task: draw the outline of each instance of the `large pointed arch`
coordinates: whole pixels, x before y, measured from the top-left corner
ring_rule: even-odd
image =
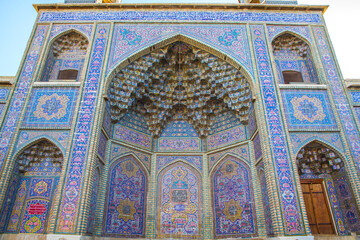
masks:
[[[184,118],[190,120],[201,137],[207,137],[211,124],[210,118],[205,119],[202,115],[215,112],[232,111],[240,121],[246,124],[250,119],[250,114],[253,110],[252,97],[255,88],[251,77],[237,62],[216,50],[185,36],[178,34],[136,53],[118,65],[106,79],[104,95],[109,101],[113,122],[118,122],[136,101],[136,108],[140,107],[139,102],[145,105],[137,111],[145,112],[148,117],[149,130],[154,137],[158,137],[167,121],[175,116],[174,112],[181,112],[180,119]],[[186,67],[181,70],[172,70],[180,61]],[[180,51],[190,51],[183,54],[184,60],[171,57],[180,56]],[[188,46],[188,50],[178,46],[182,44]],[[186,82],[187,88],[182,87],[181,81]],[[162,117],[154,119],[154,113]],[[158,91],[167,91],[159,96]],[[195,62],[201,67],[194,67]],[[178,78],[183,80],[176,80],[174,85],[173,80]],[[186,93],[185,99],[180,95]],[[166,86],[162,84],[169,84],[175,86]],[[148,87],[152,89],[147,93]],[[206,110],[202,108],[212,108]]]

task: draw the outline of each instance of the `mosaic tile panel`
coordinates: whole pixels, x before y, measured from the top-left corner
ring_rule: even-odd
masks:
[[[271,67],[268,49],[266,43],[265,30],[263,26],[255,25],[251,27],[251,32],[259,76],[261,93],[264,100],[265,114],[269,136],[271,150],[273,153],[273,159],[275,167],[275,174],[279,192],[281,209],[285,235],[300,235],[305,234],[304,224],[302,220],[301,211],[298,200],[294,178],[292,171],[290,159],[287,146],[287,141],[285,138],[285,132],[280,110],[278,105],[279,101],[276,95],[275,82]]]
[[[54,130],[52,131],[44,130],[40,131],[36,130],[20,130],[19,133],[17,143],[15,147],[15,152],[32,142],[38,139],[45,138],[50,140],[57,144],[60,147],[64,154],[65,154],[66,151],[69,138],[69,131],[58,131]]]
[[[113,130],[113,138],[127,143],[136,145],[137,146],[143,147],[150,150],[152,147],[152,140],[151,136],[147,135],[119,125],[114,125]]]
[[[98,159],[96,165],[92,182],[91,198],[90,205],[89,215],[87,227],[87,233],[93,234],[92,233],[94,232],[94,228],[96,212],[97,205],[98,199],[99,184],[101,176],[102,170],[102,165]]]
[[[99,139],[98,148],[98,152],[99,156],[103,159],[105,159],[106,147],[107,143],[107,139],[103,133],[101,132]]]
[[[23,127],[51,127],[55,128],[60,127],[70,127],[73,116],[74,108],[75,107],[78,93],[78,88],[36,88],[31,93],[32,97],[27,108],[27,112],[25,115],[23,123]]]
[[[354,107],[355,112],[357,116],[359,123],[360,121],[360,107]]]
[[[64,188],[58,218],[58,224],[55,232],[70,233],[74,233],[77,220],[78,207],[84,172],[84,167],[86,163],[88,150],[90,143],[90,138],[94,115],[96,111],[95,107],[98,97],[97,90],[99,88],[101,72],[109,33],[110,25],[108,24],[98,24],[96,30],[92,52],[90,57],[87,76],[84,85],[84,90],[81,103],[79,110],[78,121],[76,125],[71,153],[66,178],[64,184]]]
[[[95,170],[94,176],[92,182],[91,199],[90,204],[89,217],[87,227],[87,233],[92,234],[94,231],[95,218],[96,214],[96,210],[98,198],[98,188],[101,175],[99,168],[100,167],[96,167]]]
[[[245,162],[250,163],[250,155],[248,145],[241,145],[243,146],[239,146],[222,151],[211,154],[208,155],[209,167],[209,172],[217,162],[229,153],[234,155],[238,157],[242,160],[247,161]]]
[[[360,92],[356,91],[349,91],[352,101],[352,103],[356,105],[360,104]]]
[[[18,190],[20,178],[18,175],[14,174],[13,174],[10,180],[8,189],[5,197],[4,202],[9,203],[4,205],[0,213],[0,231],[5,233],[6,225],[9,221],[9,219],[16,197],[16,191]]]
[[[88,11],[84,12],[80,11],[73,11],[67,12],[63,11],[59,12],[55,12],[49,11],[41,13],[38,19],[38,22],[69,22],[74,21],[78,22],[89,21],[160,21],[199,21],[210,22],[214,21],[219,22],[225,22],[229,21],[234,22],[258,22],[295,23],[322,24],[323,22],[320,13],[283,13],[253,12],[243,12],[235,11],[233,12],[229,11],[225,12],[221,11],[195,11],[191,10],[187,11],[145,11],[137,10],[139,11],[124,10],[122,11]]]
[[[51,40],[55,37],[56,37],[61,33],[73,29],[78,31],[85,35],[90,40],[93,27],[93,25],[89,24],[54,24],[51,30],[49,39]]]
[[[50,177],[22,177],[19,188],[17,192],[15,201],[6,232],[13,233],[43,233],[46,225],[48,212],[51,206],[51,202],[54,190],[58,182],[58,178]]]
[[[173,121],[168,123],[161,134],[160,137],[198,137],[198,135],[196,131],[192,125],[186,121],[182,120],[176,120],[178,121]]]
[[[267,25],[270,42],[271,41],[282,33],[288,32],[293,33],[297,33],[295,34],[299,35],[305,39],[310,43],[312,43],[312,40],[310,30],[308,26],[285,26]]]
[[[128,156],[117,161],[112,164],[109,170],[109,177],[107,189],[107,194],[105,212],[103,224],[104,234],[106,236],[143,237],[145,233],[146,200],[147,182],[146,174],[144,170],[136,161],[132,156]]]
[[[247,128],[247,138],[251,138],[253,134],[254,134],[257,129],[257,123],[255,114],[255,110],[254,109],[250,115],[249,120],[249,125],[248,123],[246,130]]]
[[[308,143],[314,140],[318,140],[323,142],[331,146],[335,147],[335,149],[342,153],[343,153],[344,150],[343,145],[340,134],[338,133],[327,133],[299,132],[298,133],[294,132],[290,134],[291,141],[293,148],[293,152],[296,154],[300,149],[302,147]]]
[[[256,219],[254,201],[251,173],[247,165],[235,158],[230,156],[225,158],[216,168],[212,176],[213,202],[214,228],[215,237],[251,237],[257,235]]]
[[[1,118],[5,109],[6,105],[7,104],[1,104],[0,102],[0,118]]]
[[[285,115],[290,129],[335,129],[337,128],[331,107],[326,91],[306,90],[302,90],[301,92],[293,90],[282,90],[282,94],[284,105],[285,111]]]
[[[216,116],[216,119],[211,127],[209,134],[212,135],[225,130],[241,125],[241,123],[235,115],[230,112],[232,111],[229,111],[222,114],[218,114],[220,115]],[[249,125],[252,120],[252,116],[251,118],[250,116]]]
[[[346,227],[349,232],[360,232],[360,214],[356,204],[354,196],[348,180],[344,172],[333,177],[334,183],[332,186],[336,191],[343,216],[343,221]]]
[[[9,94],[11,89],[9,88],[0,88],[0,101],[7,101]]]
[[[178,237],[184,238],[189,237],[201,237],[202,233],[202,216],[201,177],[198,172],[185,164],[181,163],[175,163],[162,171],[158,178],[158,195],[157,218],[157,237],[161,238]]]
[[[162,168],[170,163],[180,160],[191,164],[191,165],[195,167],[201,171],[202,169],[202,156],[157,156],[157,169],[158,171]]]
[[[151,158],[151,154],[149,154],[142,152],[138,151],[128,148],[122,146],[114,143],[113,142],[110,148],[110,161],[112,161],[121,156],[132,153],[132,154],[136,155],[141,162],[145,165],[148,170],[150,169]]]
[[[110,55],[108,67],[108,72],[130,55],[151,44],[153,44],[177,34],[182,34],[206,43],[208,45],[228,54],[236,59],[252,74],[253,72],[251,61],[251,59],[245,25],[227,26],[207,25],[209,26],[189,25],[184,26],[182,25],[148,25],[130,25],[116,24],[114,32],[114,36],[112,42],[112,49]]]
[[[9,145],[12,142],[19,116],[23,107],[24,103],[29,87],[32,78],[36,68],[37,64],[38,57],[48,30],[48,25],[42,25],[38,26],[35,32],[34,37],[29,49],[28,53],[26,53],[25,60],[23,67],[17,80],[18,83],[14,91],[12,99],[9,105],[8,112],[7,116],[3,122],[3,127],[0,134],[0,171],[2,170],[3,164],[6,157]]]
[[[125,115],[118,123],[119,124],[130,129],[132,129],[148,135],[150,135],[150,130],[149,132],[148,126],[145,120],[144,116],[139,113],[137,113],[133,111],[128,111]]]
[[[158,149],[161,152],[179,152],[183,151],[188,152],[196,152],[201,151],[201,140],[198,138],[159,138]]]
[[[111,134],[111,125],[112,127],[110,112],[109,107],[110,106],[106,105],[104,114],[103,124],[103,128],[110,137]]]
[[[208,150],[215,149],[223,146],[242,141],[246,139],[246,134],[244,126],[241,125],[234,128],[209,136],[207,140],[207,144]]]
[[[332,179],[330,178],[329,178],[325,180],[328,194],[330,201],[333,214],[336,224],[338,232],[339,230],[339,235],[347,235],[347,231],[344,224],[343,213],[342,215],[341,209],[339,205],[339,201],[337,196],[334,183]]]
[[[314,27],[313,29],[318,46],[319,50],[319,54],[323,63],[325,72],[327,76],[329,83],[330,88],[333,93],[335,105],[339,114],[343,126],[350,146],[352,154],[359,171],[360,171],[360,139],[359,132],[356,127],[356,123],[354,121],[352,113],[345,95],[344,89],[342,85],[340,76],[337,70],[336,64],[330,47],[327,38],[325,31],[323,27]]]
[[[274,232],[272,219],[271,214],[271,210],[268,192],[268,188],[267,186],[265,173],[264,162],[262,161],[255,167],[257,167],[257,171],[260,183],[261,191],[262,195],[262,199],[264,211],[264,214],[266,226],[267,235],[270,236],[274,235]]]
[[[253,142],[254,146],[255,158],[257,160],[261,158],[262,156],[262,152],[260,140],[260,136],[259,134],[254,138]]]

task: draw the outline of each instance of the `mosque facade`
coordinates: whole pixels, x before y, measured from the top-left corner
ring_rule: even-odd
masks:
[[[167,238],[190,239],[312,239],[325,235],[330,239],[355,239],[360,232],[359,206],[360,202],[360,84],[343,80],[329,37],[323,15],[328,6],[297,5],[296,0],[241,1],[237,4],[128,4],[109,1],[68,1],[58,4],[34,4],[38,15],[17,75],[12,79],[0,78],[0,239],[108,239],[137,238],[154,239]]]

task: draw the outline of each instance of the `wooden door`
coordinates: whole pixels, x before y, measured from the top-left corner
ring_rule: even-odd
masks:
[[[310,226],[312,234],[335,234],[334,226],[333,224],[327,197],[323,185],[323,179],[302,179],[301,183],[307,214],[308,219]]]

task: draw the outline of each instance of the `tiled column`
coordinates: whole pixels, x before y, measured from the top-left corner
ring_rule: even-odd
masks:
[[[68,162],[66,179],[65,179],[60,208],[58,215],[56,229],[56,233],[79,233],[77,229],[78,225],[84,225],[79,221],[79,214],[83,211],[82,206],[83,197],[81,193],[85,179],[86,164],[89,156],[90,145],[95,143],[91,139],[94,122],[94,117],[97,110],[96,108],[99,96],[100,83],[108,41],[110,30],[110,24],[98,24],[96,28],[89,64],[87,75],[85,80],[83,92],[75,129],[70,158]]]
[[[263,157],[268,159],[268,163],[272,164],[271,171],[273,171],[276,184],[276,189],[279,202],[282,225],[282,229],[278,229],[277,234],[289,236],[296,235],[305,235],[306,233],[296,185],[295,177],[293,172],[290,154],[285,132],[284,124],[281,115],[279,104],[279,98],[276,93],[274,74],[271,65],[264,26],[262,25],[252,25],[250,27],[252,42],[257,68],[261,97],[263,102],[266,125],[266,130],[268,134],[269,141],[270,155]]]

